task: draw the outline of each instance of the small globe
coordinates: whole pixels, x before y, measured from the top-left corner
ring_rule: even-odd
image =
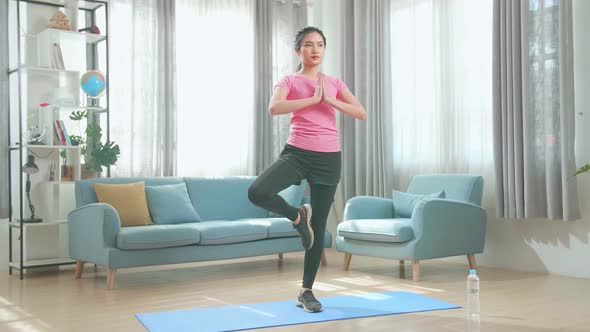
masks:
[[[91,70],[83,74],[81,78],[80,83],[82,89],[89,97],[94,98],[98,98],[103,95],[106,90],[106,81],[104,75],[99,71],[95,70]]]

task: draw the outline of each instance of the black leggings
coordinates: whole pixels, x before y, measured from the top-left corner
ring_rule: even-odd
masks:
[[[316,171],[321,169],[314,169],[314,162],[301,155],[290,155],[287,162],[284,157],[279,159],[262,173],[249,188],[249,199],[255,204],[267,210],[284,216],[292,221],[296,220],[298,216],[298,207],[294,207],[288,204],[278,193],[305,178],[311,178],[318,179]],[[324,247],[324,237],[328,215],[332,204],[337,184],[310,183],[310,189],[312,212],[311,226],[314,232],[314,245],[305,252],[303,282],[303,287],[311,289],[317,273]],[[337,162],[337,165],[327,165],[332,172],[337,171],[337,178],[340,178],[340,158],[338,153],[337,158],[330,154],[328,164]],[[315,163],[322,168],[324,165]],[[318,151],[313,154],[322,154]]]

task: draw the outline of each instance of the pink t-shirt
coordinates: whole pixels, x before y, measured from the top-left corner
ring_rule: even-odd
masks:
[[[340,143],[339,134],[336,124],[336,119],[335,110],[330,106],[324,103],[319,103],[291,113],[291,119],[290,134],[287,143],[302,149],[320,152],[336,152],[340,151]],[[315,92],[317,84],[317,80],[311,80],[299,74],[295,73],[283,77],[276,85],[285,89],[287,93],[287,100],[295,100],[309,98],[313,96]],[[346,88],[346,84],[339,79],[328,75],[324,75],[324,88],[326,96],[335,97],[341,100],[341,94]]]

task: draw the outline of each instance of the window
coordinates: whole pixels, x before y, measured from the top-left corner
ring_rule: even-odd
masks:
[[[254,1],[240,0],[179,0],[176,4],[177,110],[177,172],[179,176],[205,176],[242,175],[251,173],[248,165],[253,146],[254,92]]]
[[[394,173],[397,187],[404,186],[412,175],[421,173],[442,172],[470,172],[493,176],[492,119],[492,0],[451,0],[447,1],[425,0],[392,0],[391,5],[391,40],[392,82]]]

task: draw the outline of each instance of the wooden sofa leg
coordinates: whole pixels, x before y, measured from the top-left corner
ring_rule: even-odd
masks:
[[[404,260],[400,260],[399,263],[399,267],[402,271],[405,267],[405,263]]]
[[[419,260],[416,260],[412,262],[413,276],[413,281],[417,282],[420,281],[420,269]]]
[[[475,254],[468,254],[467,256],[470,268],[471,269],[477,269],[476,264],[475,258]]]
[[[322,267],[327,267],[327,259],[324,251],[323,253],[322,251],[321,262]]]
[[[75,279],[80,279],[83,271],[84,266],[84,262],[80,260],[77,260],[76,265],[75,275]]]
[[[107,271],[107,288],[108,290],[112,290],[114,286],[115,275],[116,273],[116,269],[110,269],[110,267]]]
[[[346,253],[344,259],[344,270],[347,271],[349,270],[349,267],[351,260],[352,255],[348,253]]]
[[[281,263],[283,260],[283,253],[279,253],[278,256],[279,263]]]

